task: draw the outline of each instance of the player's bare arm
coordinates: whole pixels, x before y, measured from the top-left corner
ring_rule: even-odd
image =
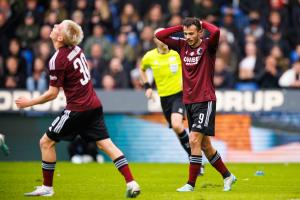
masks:
[[[39,104],[42,104],[52,100],[56,98],[59,92],[59,88],[51,86],[49,86],[49,89],[44,93],[42,95],[32,99],[29,99],[23,96],[22,96],[15,100],[15,102],[18,108],[24,108],[32,106]]]

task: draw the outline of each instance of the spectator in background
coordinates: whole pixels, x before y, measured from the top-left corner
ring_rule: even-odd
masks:
[[[239,73],[238,77],[240,81],[245,82],[253,82],[255,79],[255,77],[259,72],[262,68],[262,62],[260,56],[259,56],[256,44],[252,43],[247,43],[245,47],[245,57],[240,61],[239,66]]]
[[[58,0],[50,0],[50,5],[48,10],[46,11],[45,16],[47,17],[51,13],[55,12],[57,15],[57,21],[60,22],[65,19],[67,19],[68,15],[68,13],[66,9],[65,10],[63,3],[62,5],[62,1]]]
[[[112,58],[109,64],[109,68],[106,74],[110,75],[114,80],[114,88],[117,89],[124,89],[129,88],[129,82],[128,78],[129,78],[123,68],[120,58],[115,57],[113,58]]]
[[[191,6],[192,16],[194,16],[201,19],[205,19],[207,21],[211,23],[217,23],[219,20],[220,14],[220,10],[217,4],[212,0],[194,0],[194,2]]]
[[[276,45],[271,48],[270,55],[276,59],[277,66],[281,72],[286,71],[289,67],[290,63],[288,58],[284,56],[282,51],[280,47],[277,45]]]
[[[107,74],[103,76],[102,81],[102,86],[103,90],[110,91],[114,90],[115,88],[116,83],[114,79],[111,75]]]
[[[219,44],[219,48],[217,53],[217,57],[221,58],[227,67],[227,70],[233,73],[235,73],[237,70],[237,56],[233,50],[232,50],[230,46],[227,42],[223,42]]]
[[[104,59],[107,61],[111,59],[112,55],[112,49],[111,47],[112,45],[109,40],[107,40],[104,36],[104,30],[103,26],[99,24],[95,24],[92,30],[92,35],[88,36],[85,41],[83,45],[84,50],[88,56],[91,56],[92,52],[91,50],[91,46],[96,43],[100,45],[101,45],[102,51],[103,60]]]
[[[49,40],[50,31],[51,33],[51,28],[49,25],[45,24],[46,25],[42,25],[40,29],[39,40],[36,41],[33,45],[33,52],[36,58],[37,57],[41,57],[45,63],[48,63],[51,52],[55,51],[54,50],[54,48],[50,39]]]
[[[111,13],[108,0],[95,0],[94,3],[94,10],[92,11],[91,24],[93,25],[97,24],[101,24],[110,35],[114,33],[112,19],[112,13]]]
[[[228,67],[223,59],[217,57],[215,63],[215,70],[213,82],[215,87],[221,89],[228,89],[233,88],[234,84],[234,77],[232,73],[228,70]]]
[[[145,26],[142,31],[140,35],[140,40],[138,45],[137,50],[138,55],[143,55],[148,51],[154,48],[155,48],[155,46],[153,42],[153,33],[154,31],[152,27],[150,26]]]
[[[127,77],[130,77],[130,72],[132,69],[134,65],[133,63],[129,62],[127,58],[125,57],[125,53],[123,48],[121,47],[123,46],[118,45],[114,45],[113,48],[113,57],[119,58],[121,61],[121,63],[123,67],[124,72],[125,72]]]
[[[138,32],[142,29],[140,22],[140,17],[137,11],[133,5],[132,3],[128,2],[123,7],[120,16],[120,25],[119,32],[130,34],[137,36]]]
[[[39,37],[39,41],[45,41],[49,43],[49,46],[52,46],[51,39],[49,39],[49,36],[51,32],[51,26],[50,26],[46,24],[42,25],[40,28]]]
[[[292,68],[288,70],[283,73],[279,80],[279,85],[282,87],[296,88],[300,88],[300,60],[297,60],[292,66]]]
[[[132,86],[133,89],[137,91],[139,91],[143,89],[140,79],[140,74],[138,70],[137,69],[133,69],[132,71],[131,69],[130,76],[130,82]]]
[[[16,27],[19,26],[19,22],[21,22],[22,13],[18,8],[17,6],[12,6],[10,5],[10,1],[6,0],[1,0],[3,1],[0,1],[0,39],[1,43],[0,48],[0,55],[7,56],[8,54],[8,44],[11,38],[17,36],[15,35],[16,29]],[[17,5],[18,3],[14,4]]]
[[[153,30],[159,28],[157,27],[161,27],[165,26],[165,21],[162,8],[160,4],[156,3],[154,3],[150,8],[143,21],[144,21],[144,26],[148,26],[152,28]]]
[[[58,17],[58,13],[54,11],[50,11],[45,15],[44,24],[46,24],[52,27],[53,26],[58,23],[59,23]]]
[[[72,13],[76,10],[80,10],[84,15],[86,19],[90,19],[92,10],[91,7],[90,3],[89,5],[89,0],[76,0],[78,1],[69,0],[71,1],[70,3],[70,7],[69,12]],[[66,4],[68,4],[67,2]]]
[[[24,89],[25,87],[25,77],[24,73],[20,72],[23,70],[21,70],[22,66],[19,66],[19,62],[17,57],[16,57],[11,56],[6,59],[6,70],[4,78],[4,88],[9,89]]]
[[[174,14],[176,15],[172,15],[169,20],[167,24],[168,27],[174,26],[182,24],[183,19],[181,15],[180,15]]]
[[[44,9],[43,7],[38,5],[38,0],[26,0],[26,4],[25,13],[31,12],[32,13],[35,20],[38,25],[44,24],[43,23],[43,15]]]
[[[117,36],[115,44],[116,45],[120,46],[123,49],[126,60],[132,64],[135,62],[137,56],[134,49],[128,42],[128,35],[124,33],[119,33]]]
[[[261,39],[264,34],[264,30],[262,26],[260,24],[260,15],[258,11],[251,11],[249,14],[249,24],[248,26],[244,28],[244,35],[253,35],[256,39],[258,42]]]
[[[221,27],[225,28],[227,31],[233,33],[235,38],[239,38],[239,32],[234,22],[234,17],[233,13],[229,12],[227,13],[225,13],[223,17],[220,19],[222,19],[221,23]]]
[[[41,58],[45,63],[49,63],[48,62],[50,58],[51,53],[53,52],[53,45],[48,45],[50,44],[46,41],[41,41],[37,43],[34,50],[35,54],[35,56]]]
[[[223,48],[219,49],[220,53],[217,52],[218,56],[228,56],[227,58],[223,57],[224,61],[226,62],[229,67],[230,70],[234,70],[235,71],[237,64],[237,59],[240,53],[240,51],[238,51],[238,42],[233,33],[224,28],[220,28],[220,36],[219,43],[221,47]]]
[[[16,38],[12,38],[9,42],[8,52],[9,52],[8,56],[12,56],[18,58],[18,63],[19,61],[18,65],[21,66],[23,66],[21,70],[22,70],[22,73],[25,73],[26,71],[25,69],[27,64],[25,59],[24,58],[21,53],[21,46],[19,40]]]
[[[183,0],[169,0],[168,2],[167,13],[165,14],[167,22],[168,20],[169,22],[171,18],[176,15],[177,16],[185,17],[189,16],[189,10],[185,8],[184,9]]]
[[[268,23],[265,29],[265,34],[263,38],[262,39],[262,45],[261,43],[262,51],[263,55],[267,55],[271,48],[275,45],[277,45],[282,49],[284,56],[288,55],[290,50],[290,46],[286,38],[287,36],[287,29],[286,25],[283,24],[281,16],[279,12],[277,11],[271,11],[268,18]]]
[[[100,75],[97,69],[93,63],[91,58],[86,58],[87,60],[87,65],[91,76],[91,80],[94,87],[95,88],[99,88],[101,83],[101,80]]]
[[[87,59],[90,61],[91,65],[91,70],[90,68],[91,75],[93,79],[93,85],[97,88],[99,88],[101,85],[101,80],[105,73],[108,69],[108,63],[107,61],[103,59],[103,51],[101,45],[98,43],[94,43],[91,47],[91,56]]]
[[[27,12],[24,19],[24,23],[18,26],[16,30],[16,35],[21,42],[22,48],[32,49],[33,42],[35,42],[39,35],[39,25],[37,24],[36,23],[32,12]]]
[[[75,22],[81,26],[85,35],[88,35],[89,33],[89,29],[88,25],[86,21],[87,20],[85,15],[84,17],[84,13],[80,10],[76,10],[72,12],[71,16],[71,20],[75,21]]]
[[[37,91],[44,92],[48,89],[47,76],[46,72],[45,71],[45,63],[43,59],[38,57],[34,59],[33,70],[32,75],[27,77],[26,84],[26,89],[30,91]]]
[[[256,80],[260,88],[264,89],[268,89],[279,88],[279,83],[278,85],[279,78],[281,75],[282,74],[280,69],[278,69],[277,64],[276,58],[270,55],[265,60],[265,65],[263,71],[257,75]]]

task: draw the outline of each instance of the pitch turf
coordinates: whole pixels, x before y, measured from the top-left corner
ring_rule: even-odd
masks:
[[[187,178],[188,164],[153,164],[131,163],[131,167],[134,174],[142,189],[142,193],[137,199],[150,200],[238,200],[242,199],[249,200],[300,200],[300,164],[228,164],[229,168],[237,176],[238,180],[230,192],[222,192],[223,183],[221,178],[210,165],[206,165],[204,176],[198,178],[195,191],[190,193],[178,193],[175,190],[186,182]],[[123,179],[112,164],[85,164],[79,165],[63,162],[58,162],[56,169],[54,182],[55,186],[55,195],[50,199],[58,199],[69,200],[78,199],[97,199],[110,200],[125,199],[125,184]],[[0,162],[0,200],[7,200],[24,199],[23,193],[33,190],[33,186],[42,184],[40,162]],[[265,176],[255,176],[256,170],[264,170]]]

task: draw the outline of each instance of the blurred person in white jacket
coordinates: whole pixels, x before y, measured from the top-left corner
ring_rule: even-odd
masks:
[[[289,69],[283,73],[279,80],[279,84],[282,88],[283,87],[300,88],[300,59],[293,64],[291,69]]]

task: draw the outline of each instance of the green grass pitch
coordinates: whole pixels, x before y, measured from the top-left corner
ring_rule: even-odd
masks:
[[[142,200],[236,200],[244,199],[247,200],[300,200],[300,164],[228,164],[228,166],[238,179],[231,192],[222,192],[223,182],[219,174],[208,164],[206,164],[205,175],[198,178],[195,191],[190,193],[180,193],[176,192],[176,188],[180,187],[186,182],[188,174],[188,164],[156,164],[130,163],[131,169],[136,179],[142,188],[142,192],[138,198]],[[112,163],[102,164],[95,163],[78,165],[65,162],[57,162],[54,180],[55,194],[51,199],[61,199],[65,200],[84,199],[95,199],[112,200],[125,199],[125,184],[123,179]],[[32,191],[34,186],[41,185],[42,181],[41,168],[40,162],[0,162],[0,200],[28,199],[30,197],[24,197],[22,193]],[[266,174],[263,176],[255,176],[256,170],[262,170]]]

